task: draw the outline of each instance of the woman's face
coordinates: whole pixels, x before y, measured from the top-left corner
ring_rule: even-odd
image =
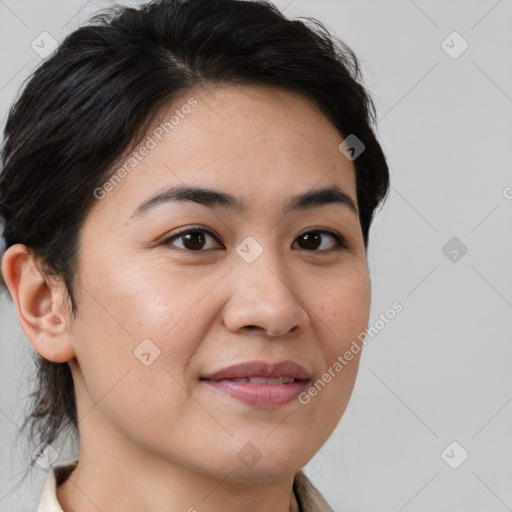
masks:
[[[71,361],[77,391],[81,450],[88,458],[111,456],[143,464],[151,459],[200,473],[249,481],[296,472],[315,454],[334,429],[346,408],[357,372],[359,353],[338,372],[332,369],[369,323],[370,285],[358,212],[333,193],[302,201],[295,198],[335,186],[357,205],[354,165],[337,149],[343,138],[327,118],[303,98],[281,89],[244,85],[191,90],[157,121],[115,180],[100,191],[81,231],[78,265],[77,316],[71,328],[76,360]],[[174,187],[209,189],[220,196],[189,192],[186,200],[170,193]],[[313,397],[306,391],[331,368],[331,377]],[[279,376],[300,379],[291,384],[262,378]],[[239,364],[241,369],[222,375],[217,372]],[[303,368],[302,376],[290,362]],[[339,246],[338,237],[344,238],[346,246]]]

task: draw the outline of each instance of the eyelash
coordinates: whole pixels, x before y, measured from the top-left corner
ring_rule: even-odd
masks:
[[[311,229],[300,234],[297,238],[299,238],[307,234],[318,233],[329,235],[335,242],[335,246],[326,250],[314,250],[300,249],[308,252],[316,252],[325,254],[345,250],[349,248],[349,247],[345,239],[340,235],[332,231],[320,229]],[[219,243],[217,236],[213,232],[208,229],[197,226],[197,228],[188,228],[169,237],[163,240],[162,245],[172,245],[172,242],[188,234],[200,232],[208,234]],[[177,247],[181,250],[189,252],[204,252],[209,251],[201,249],[196,251],[180,247]]]

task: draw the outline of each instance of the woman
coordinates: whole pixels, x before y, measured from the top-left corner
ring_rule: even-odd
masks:
[[[141,510],[325,511],[331,509],[301,470],[333,432],[349,401],[357,372],[363,332],[368,322],[371,294],[367,263],[368,233],[374,213],[387,194],[389,177],[385,157],[370,125],[375,119],[372,101],[360,82],[356,56],[316,21],[290,21],[268,2],[230,0],[170,0],[108,11],[70,35],[36,71],[7,118],[0,184],[0,210],[5,224],[2,271],[22,328],[37,352],[39,386],[34,395],[34,409],[25,423],[38,450],[32,461],[55,462],[56,444],[67,427],[80,438],[77,459],[55,465],[49,475],[38,511]],[[340,356],[351,350],[353,357],[341,365]]]

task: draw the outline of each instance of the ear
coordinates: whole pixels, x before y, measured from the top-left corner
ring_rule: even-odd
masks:
[[[45,274],[42,270],[42,265],[38,258],[31,253],[27,246],[20,244],[15,244],[7,249],[2,260],[2,272],[6,283],[13,299],[21,328],[39,354],[46,359],[55,362],[64,362],[75,358],[75,351],[71,335],[71,316],[66,307],[67,290],[62,280]]]

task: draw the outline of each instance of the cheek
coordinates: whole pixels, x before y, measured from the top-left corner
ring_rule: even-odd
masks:
[[[99,399],[121,379],[134,385],[134,392],[144,388],[158,389],[164,380],[167,387],[173,381],[166,369],[179,381],[183,381],[183,369],[199,343],[202,335],[202,323],[193,321],[194,307],[201,298],[200,290],[192,286],[187,286],[175,275],[159,273],[157,279],[151,277],[156,270],[146,266],[135,267],[126,261],[116,264],[104,258],[98,258],[93,266],[86,260],[82,267],[80,293],[78,299],[78,318],[74,326],[74,335],[77,357],[89,393],[94,402]]]
[[[317,377],[316,386],[314,382],[309,397],[305,397],[305,401],[310,401],[312,405],[316,404],[322,412],[327,432],[337,424],[347,405],[354,386],[363,347],[362,342],[365,330],[368,324],[370,307],[370,284],[367,271],[363,268],[356,271],[343,273],[338,279],[331,279],[330,284],[325,286],[320,294],[315,295],[312,299],[318,314],[316,321],[319,331],[318,340],[321,349],[323,373]]]
[[[321,292],[312,297],[312,301],[318,314],[318,324],[323,334],[318,338],[324,341],[324,349],[325,363],[330,365],[336,358],[350,346],[353,340],[358,338],[368,325],[370,306],[370,284],[367,271],[360,271],[341,272],[340,277],[331,279],[323,288]]]
[[[150,255],[146,258],[119,258],[115,263],[105,258],[95,262],[95,266],[84,264],[84,283],[89,292],[83,296],[86,302],[85,310],[89,312],[89,317],[102,324],[102,328],[130,339],[129,346],[135,348],[143,339],[150,338],[158,345],[167,345],[172,341],[178,343],[177,350],[185,349],[190,343],[187,335],[187,330],[195,332],[202,329],[205,322],[198,321],[197,308],[217,279],[213,272],[205,277],[181,271]],[[181,345],[179,339],[188,340]]]
[[[144,289],[117,287],[115,293],[111,293],[113,288],[105,287],[104,291],[94,299],[88,295],[80,304],[85,315],[77,322],[75,335],[77,356],[84,382],[76,388],[86,422],[102,417],[143,444],[148,442],[147,437],[175,427],[175,419],[198,414],[196,405],[187,394],[186,388],[188,381],[187,369],[189,361],[199,346],[203,335],[198,323],[186,321],[190,307],[180,307],[159,297],[159,290],[154,290],[153,298],[146,296]],[[108,313],[100,304],[112,304]]]

